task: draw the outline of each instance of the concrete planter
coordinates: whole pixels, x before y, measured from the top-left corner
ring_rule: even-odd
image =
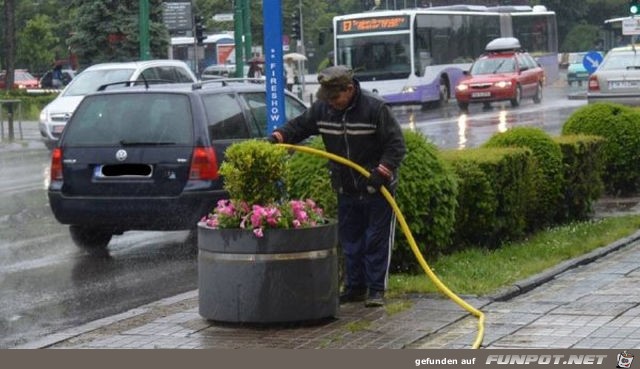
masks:
[[[339,289],[338,282],[337,249],[338,241],[337,222],[317,227],[300,229],[266,229],[263,238],[258,238],[250,231],[238,229],[212,229],[198,223],[198,264],[199,312],[202,317],[210,320],[226,322],[270,323],[316,320],[336,316],[339,305],[338,297]]]

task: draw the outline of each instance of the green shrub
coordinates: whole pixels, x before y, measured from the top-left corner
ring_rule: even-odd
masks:
[[[530,149],[520,148],[480,148],[473,149],[445,151],[442,155],[451,165],[457,174],[459,193],[457,200],[454,239],[452,251],[458,250],[471,245],[496,248],[506,241],[519,239],[524,235],[526,222],[526,204],[529,197],[531,178],[532,157]]]
[[[299,199],[313,199],[318,205],[324,209],[325,215],[333,219],[337,219],[337,198],[335,193],[332,188],[329,174],[328,159],[326,158],[301,152],[294,152],[289,162],[289,177],[287,180],[289,197]],[[320,150],[325,150],[321,137],[315,137],[309,141],[308,146]]]
[[[562,130],[562,135],[573,134],[582,134],[603,136],[606,140],[602,146],[601,154],[604,167],[602,177],[606,192],[613,195],[626,195],[637,193],[640,189],[640,137],[640,112],[629,107],[610,103],[598,103],[583,107],[575,111],[564,124]]]
[[[564,135],[554,139],[560,146],[563,156],[563,160],[565,184],[563,206],[558,215],[558,222],[565,222],[588,219],[592,212],[592,205],[601,195],[604,187],[601,177],[603,164],[600,153],[604,140],[601,136],[570,135]]]
[[[518,127],[493,136],[482,146],[487,147],[525,147],[530,149],[535,160],[534,173],[532,185],[535,190],[531,192],[531,197],[528,201],[528,209],[527,214],[528,230],[532,231],[553,224],[556,218],[558,210],[562,203],[564,180],[562,168],[562,153],[559,146],[549,135],[539,128],[525,127]]]
[[[271,204],[279,201],[285,197],[285,185],[281,180],[287,176],[287,153],[285,149],[261,140],[248,140],[232,144],[226,149],[224,161],[220,167],[219,173],[224,176],[224,187],[231,199],[245,201],[249,204],[258,204],[262,205]]]
[[[451,244],[452,231],[454,227],[457,191],[456,179],[452,169],[442,159],[436,146],[428,141],[422,134],[410,131],[405,131],[404,136],[407,149],[407,154],[399,170],[399,183],[396,195],[396,200],[421,253],[427,257],[436,255],[445,251]],[[392,257],[392,269],[400,271],[414,271],[419,270],[419,266],[409,245],[403,233],[399,229],[396,233],[395,248]]]

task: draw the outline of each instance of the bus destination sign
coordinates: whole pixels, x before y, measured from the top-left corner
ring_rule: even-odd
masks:
[[[342,20],[338,22],[338,34],[347,34],[371,32],[401,30],[405,30],[409,29],[409,16],[385,16],[383,17],[377,17]]]

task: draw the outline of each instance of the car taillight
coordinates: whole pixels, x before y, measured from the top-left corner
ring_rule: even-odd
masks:
[[[62,155],[62,148],[54,148],[52,152],[51,160],[50,177],[51,181],[59,181],[63,179]]]
[[[588,90],[591,91],[600,91],[599,83],[597,77],[594,75],[593,75],[589,77],[588,86]]]
[[[190,174],[189,179],[194,180],[214,180],[218,178],[218,164],[214,149],[211,147],[196,147],[193,152],[190,170]]]

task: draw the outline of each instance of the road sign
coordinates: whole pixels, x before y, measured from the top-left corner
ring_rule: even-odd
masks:
[[[584,56],[582,64],[590,75],[591,74],[598,68],[603,59],[603,56],[598,52],[594,51],[590,51]]]
[[[622,31],[623,35],[640,35],[640,18],[638,17],[631,17],[623,20],[622,25]]]
[[[164,2],[163,21],[165,25],[170,32],[185,31],[192,30],[193,26],[192,19],[192,8],[190,0],[174,0],[172,1]]]
[[[234,19],[234,14],[232,13],[221,13],[213,16],[213,20],[218,22],[233,21]]]

